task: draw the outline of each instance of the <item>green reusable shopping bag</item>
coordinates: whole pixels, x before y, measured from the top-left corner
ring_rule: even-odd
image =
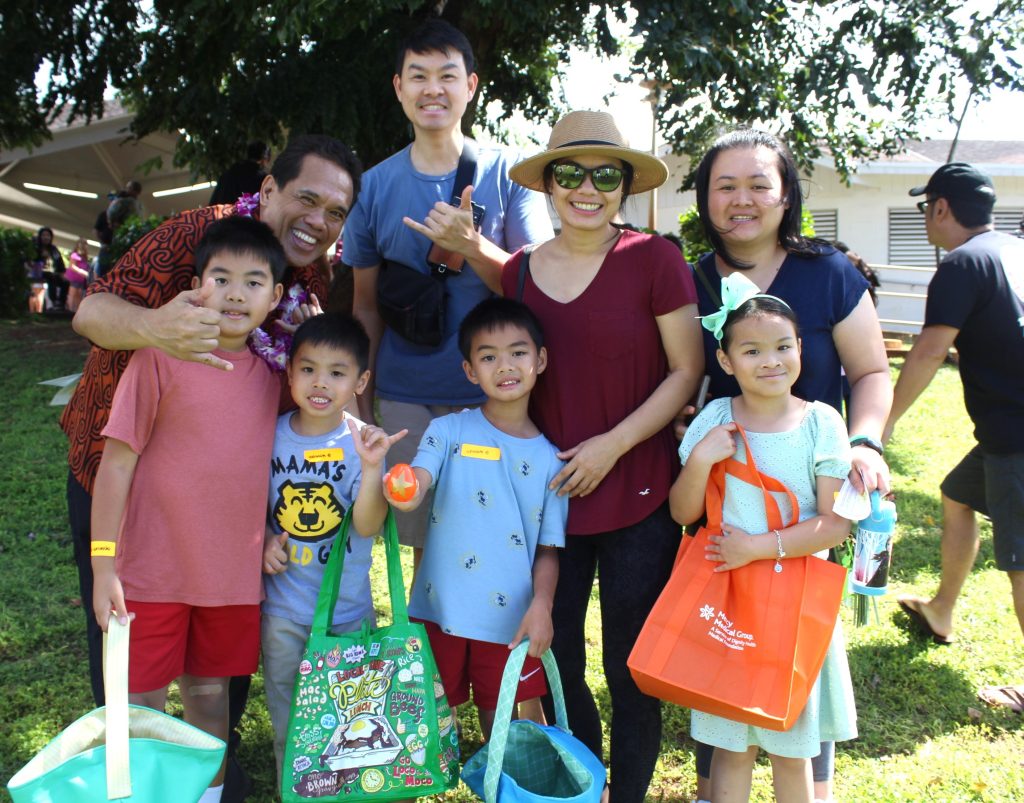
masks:
[[[393,624],[379,629],[335,635],[330,632],[351,524],[350,507],[326,565],[310,635],[296,678],[282,771],[281,790],[283,803],[293,803],[326,797],[355,801],[382,801],[442,793],[457,784],[459,751],[453,713],[449,708],[425,630],[422,624],[409,622],[394,517],[389,511],[383,532]]]
[[[167,800],[168,789],[174,789],[174,801],[194,803],[200,798],[221,765],[225,747],[223,741],[180,720],[153,709],[128,704],[128,653],[129,625],[122,625],[112,616],[104,642],[104,678],[106,706],[96,709],[75,721],[49,743],[9,780],[8,789],[14,803],[89,803],[111,800],[150,801]]]

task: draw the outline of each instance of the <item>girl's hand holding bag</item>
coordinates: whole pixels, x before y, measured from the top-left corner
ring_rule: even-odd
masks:
[[[705,500],[707,523],[681,553],[667,584],[651,612],[627,662],[637,686],[647,694],[681,705],[736,721],[780,731],[790,729],[800,715],[823,665],[835,626],[846,578],[845,568],[813,556],[756,561],[731,571],[715,572],[716,563],[704,557],[709,534],[720,534],[726,473],[762,489],[770,529],[782,529],[797,523],[798,507],[794,494],[777,480],[758,471],[743,430],[736,427],[745,447],[746,464],[730,458],[714,465],[709,480]],[[789,523],[783,523],[779,507],[769,491],[787,494],[793,513]]]

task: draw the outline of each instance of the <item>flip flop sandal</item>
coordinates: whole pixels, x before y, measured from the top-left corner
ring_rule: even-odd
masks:
[[[981,688],[978,693],[978,698],[992,706],[1008,708],[1017,713],[1024,713],[1024,686],[1008,686],[990,686]]]
[[[923,613],[918,607],[919,601],[912,599],[899,599],[898,605],[908,618],[912,630],[930,639],[936,644],[946,646],[954,643],[955,639],[952,634],[948,635],[943,635],[934,631]]]

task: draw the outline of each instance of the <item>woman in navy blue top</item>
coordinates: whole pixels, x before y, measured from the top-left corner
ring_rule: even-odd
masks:
[[[802,341],[802,371],[793,393],[810,401],[824,401],[842,412],[842,371],[846,374],[852,390],[847,418],[852,439],[879,442],[893,396],[879,320],[868,290],[868,283],[843,254],[826,244],[810,240],[800,234],[802,203],[797,167],[785,146],[772,135],[744,128],[721,137],[703,158],[696,172],[697,205],[703,228],[715,252],[704,255],[694,267],[700,314],[718,311],[721,279],[740,270],[763,291],[786,301],[797,313]],[[861,472],[868,488],[889,491],[888,469],[878,449],[866,442],[854,447],[852,481],[859,486]],[[716,359],[717,343],[710,332],[704,332],[706,370],[711,377],[710,393],[716,397],[739,394],[734,380],[723,372]]]
[[[888,364],[879,321],[865,280],[844,255],[828,245],[801,236],[802,199],[797,168],[787,148],[775,136],[744,128],[721,137],[704,156],[696,172],[697,207],[705,234],[715,250],[699,259],[694,267],[700,314],[705,315],[719,310],[721,280],[739,270],[765,293],[779,297],[793,307],[800,324],[802,371],[792,393],[809,401],[824,401],[842,412],[844,371],[852,390],[847,417],[853,447],[851,480],[855,485],[889,492],[889,472],[881,454],[881,434],[893,399]],[[710,332],[704,331],[705,365],[711,379],[710,394],[715,397],[739,395],[737,383],[721,369],[716,357],[717,342]],[[831,799],[831,761],[835,745],[827,743],[814,767],[815,798]],[[699,792],[703,792],[710,769],[709,748],[698,749]]]

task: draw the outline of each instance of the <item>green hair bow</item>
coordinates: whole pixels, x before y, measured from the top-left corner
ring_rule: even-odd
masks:
[[[734,272],[721,281],[721,290],[722,306],[717,312],[703,316],[698,316],[703,327],[713,333],[717,341],[721,343],[725,323],[729,314],[752,297],[759,295],[763,295],[758,287],[742,273]]]

